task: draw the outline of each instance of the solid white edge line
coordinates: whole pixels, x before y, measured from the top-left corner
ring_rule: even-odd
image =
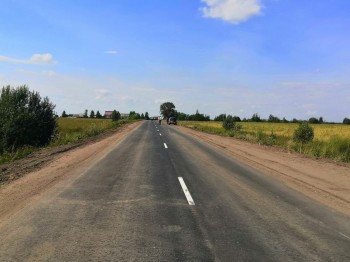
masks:
[[[165,142],[164,144],[164,146],[167,150],[168,147]]]
[[[187,187],[182,177],[178,177],[178,179],[185,195],[187,200],[190,206],[191,205],[195,205],[195,204]]]

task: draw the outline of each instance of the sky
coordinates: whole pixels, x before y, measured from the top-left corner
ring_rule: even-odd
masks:
[[[93,111],[117,110],[124,114],[133,111],[158,115],[161,104],[168,101],[173,102],[177,110],[189,114],[194,114],[196,110],[213,118],[223,113],[249,118],[255,113],[266,119],[271,114],[278,117],[305,119],[322,116],[324,120],[340,122],[350,114],[350,0],[310,0],[306,1],[284,0],[69,0],[1,0],[0,17],[0,87],[27,85],[30,90],[38,91],[42,97],[47,96],[56,106],[55,110],[59,116],[64,110],[68,113],[82,113],[86,110]]]

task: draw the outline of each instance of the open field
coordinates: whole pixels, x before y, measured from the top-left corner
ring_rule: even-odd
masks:
[[[238,123],[241,127],[240,131],[226,131],[222,126],[222,122],[206,121],[202,122],[192,121],[179,121],[179,125],[214,134],[233,137],[250,141],[265,145],[278,146],[291,151],[300,151],[306,154],[321,157],[329,158],[345,162],[350,162],[350,125],[334,124],[319,124],[311,125],[314,129],[315,136],[313,141],[305,145],[302,148],[296,143],[292,139],[294,131],[299,125],[295,123],[290,123],[244,122]]]

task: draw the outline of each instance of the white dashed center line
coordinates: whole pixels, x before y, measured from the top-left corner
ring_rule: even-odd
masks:
[[[180,183],[184,193],[189,204],[190,205],[195,205],[195,204],[187,187],[182,177],[178,177]]]
[[[340,232],[338,232],[339,234],[346,238],[350,240],[350,237],[349,237],[346,235]]]
[[[167,150],[168,147],[165,142],[164,144],[164,146]]]

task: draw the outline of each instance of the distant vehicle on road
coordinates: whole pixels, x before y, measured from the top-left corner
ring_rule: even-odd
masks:
[[[175,117],[170,117],[168,121],[168,125],[172,125],[171,124],[177,125],[177,121]]]

